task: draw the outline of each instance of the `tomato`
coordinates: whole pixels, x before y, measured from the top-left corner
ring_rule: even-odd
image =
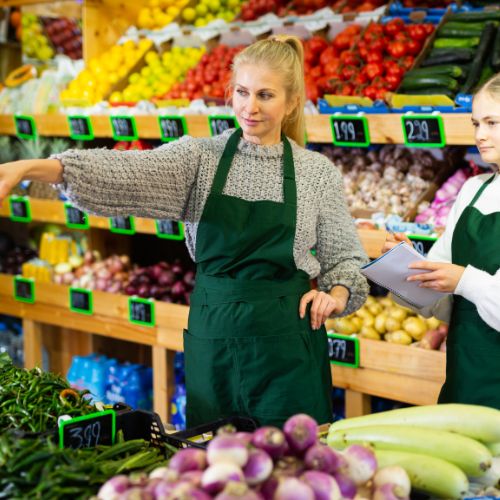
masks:
[[[407,51],[406,46],[403,42],[399,41],[394,41],[389,44],[389,45],[387,49],[390,55],[396,59],[399,59],[406,55]]]
[[[405,72],[405,69],[395,63],[391,61],[391,65],[386,67],[386,74],[388,75],[392,75],[397,77],[401,80]]]
[[[342,85],[339,92],[338,93],[339,95],[350,96],[353,94],[354,87],[349,83],[346,83]]]
[[[404,69],[407,71],[411,69],[413,65],[415,57],[411,55],[408,55],[402,59],[401,63]]]
[[[323,38],[319,36],[313,36],[312,38],[307,41],[307,46],[309,50],[318,55],[324,51],[328,46],[328,42]]]
[[[341,79],[345,81],[349,80],[355,76],[358,72],[358,68],[357,68],[353,66],[345,66],[340,70],[340,75]]]
[[[419,54],[422,47],[421,42],[415,39],[411,39],[406,43],[406,47],[407,53],[411,55],[415,55]]]
[[[404,30],[405,26],[405,25],[404,21],[400,18],[394,18],[389,21],[384,27],[384,33],[389,36],[391,37],[395,37],[398,33]]]
[[[349,50],[347,50],[342,52],[340,56],[340,60],[346,65],[355,66],[359,66],[361,65],[361,61],[358,55]]]
[[[333,41],[333,46],[340,50],[344,50],[350,48],[352,44],[353,40],[352,36],[350,35],[345,35],[341,33],[337,35]]]
[[[380,63],[368,63],[363,69],[364,73],[365,73],[369,80],[373,80],[375,77],[383,75],[383,65]]]
[[[366,46],[362,47],[359,47],[358,45],[358,50],[361,58],[365,61],[366,61],[369,53],[370,52]]]
[[[331,63],[325,66],[323,66],[323,71],[325,75],[332,76],[337,72],[340,65],[340,60],[338,59],[332,59]]]
[[[372,100],[375,100],[376,98],[377,90],[374,86],[368,85],[370,86],[365,87],[363,91],[363,95],[366,97],[367,97]]]
[[[401,32],[397,34],[394,39],[396,41],[400,41],[406,43],[410,38],[410,36],[405,32]]]
[[[316,66],[312,68],[309,73],[310,75],[313,79],[317,79],[323,76],[323,70],[322,66]]]
[[[344,29],[342,33],[346,34],[355,35],[360,33],[362,28],[361,27],[360,25],[356,24],[351,24]]]
[[[372,51],[367,55],[367,59],[366,59],[368,63],[382,63],[383,59],[381,52],[376,51]]]
[[[398,87],[401,81],[401,78],[397,76],[392,74],[389,74],[385,76],[386,86],[390,91],[395,91]]]
[[[425,30],[427,35],[428,35],[432,34],[435,28],[432,24],[423,24],[421,25]]]
[[[427,38],[428,34],[426,29],[423,25],[417,24],[415,25],[410,25],[408,29],[410,35],[412,39],[419,41],[423,41]]]
[[[378,34],[380,35],[384,33],[384,28],[382,24],[376,23],[370,23],[366,29],[365,34],[372,33]]]
[[[387,45],[386,39],[385,38],[380,36],[380,37],[375,38],[370,42],[369,43],[367,47],[369,51],[372,51],[383,52]]]
[[[387,96],[387,90],[383,88],[377,90],[375,96],[377,101],[378,100],[385,100]]]
[[[319,61],[322,66],[325,67],[332,63],[333,61],[337,59],[337,51],[331,46],[329,46],[322,52],[319,58]]]
[[[357,85],[363,85],[367,83],[368,82],[368,78],[366,74],[362,72],[358,72],[352,79],[352,83],[356,84]]]
[[[316,85],[306,86],[306,95],[307,99],[312,100],[310,101],[316,102],[320,95],[318,89]]]

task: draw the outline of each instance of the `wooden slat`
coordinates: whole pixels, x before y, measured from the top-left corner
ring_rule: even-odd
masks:
[[[368,257],[373,258],[378,258],[381,254],[381,250],[385,241],[387,233],[386,231],[380,230],[358,229],[358,234],[360,238],[361,242]]]
[[[23,340],[24,362],[24,368],[31,369],[37,366],[41,368],[42,362],[42,344],[41,340],[42,332],[42,325],[32,320],[25,319],[23,322]]]
[[[53,0],[0,0],[0,7],[14,6],[18,6],[21,7],[27,5],[32,5],[46,3],[52,3]]]

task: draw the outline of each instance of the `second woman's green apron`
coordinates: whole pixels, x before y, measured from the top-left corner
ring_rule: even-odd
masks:
[[[446,380],[439,397],[440,404],[454,402],[483,405],[500,409],[500,332],[493,329],[479,315],[476,306],[462,296],[454,295],[454,302],[447,343]],[[500,267],[500,212],[485,215],[473,206],[477,200],[493,179],[493,175],[478,191],[471,202],[462,213],[455,227],[452,242],[452,263],[462,266],[470,265],[494,275]]]
[[[230,136],[220,161],[197,231],[195,260],[197,264],[196,284],[191,300],[188,328],[184,336],[188,426],[193,426],[223,417],[237,415],[254,417],[260,425],[280,425],[291,415],[301,412],[307,413],[322,423],[331,421],[331,376],[325,327],[312,331],[309,314],[300,320],[298,309],[301,296],[311,289],[308,274],[296,268],[293,252],[296,224],[297,199],[293,156],[289,141],[283,136],[284,160],[284,203],[269,201],[248,201],[222,193],[241,135],[240,129]]]

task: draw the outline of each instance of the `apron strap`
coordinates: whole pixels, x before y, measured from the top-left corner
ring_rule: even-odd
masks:
[[[218,165],[211,189],[211,194],[222,194],[233,159],[238,147],[239,141],[242,135],[242,131],[240,127],[232,133],[227,142],[221,158]],[[296,193],[295,172],[291,144],[283,133],[282,137],[284,152],[283,160],[284,166],[284,178],[283,183],[284,203],[292,205],[296,205],[297,196]]]
[[[469,205],[470,206],[474,206],[474,205],[485,189],[493,180],[494,179],[496,174],[493,174],[486,182],[485,181],[479,190],[478,190]]]

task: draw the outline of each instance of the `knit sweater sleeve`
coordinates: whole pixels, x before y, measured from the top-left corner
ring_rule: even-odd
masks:
[[[341,174],[337,168],[325,159],[329,170],[328,179],[322,194],[317,232],[317,257],[321,266],[321,271],[318,277],[318,286],[320,290],[328,291],[338,284],[347,288],[350,292],[348,303],[343,315],[348,315],[360,308],[365,301],[369,290],[367,280],[360,272],[360,267],[366,263],[368,259],[361,245],[352,217],[348,211]]]
[[[56,186],[75,206],[90,213],[107,217],[128,215],[161,219],[183,220],[189,196],[196,177],[202,151],[202,144],[200,140],[185,136],[179,140],[152,150],[132,151],[122,151],[102,149],[72,150],[50,157],[60,160],[63,166],[63,182]]]

